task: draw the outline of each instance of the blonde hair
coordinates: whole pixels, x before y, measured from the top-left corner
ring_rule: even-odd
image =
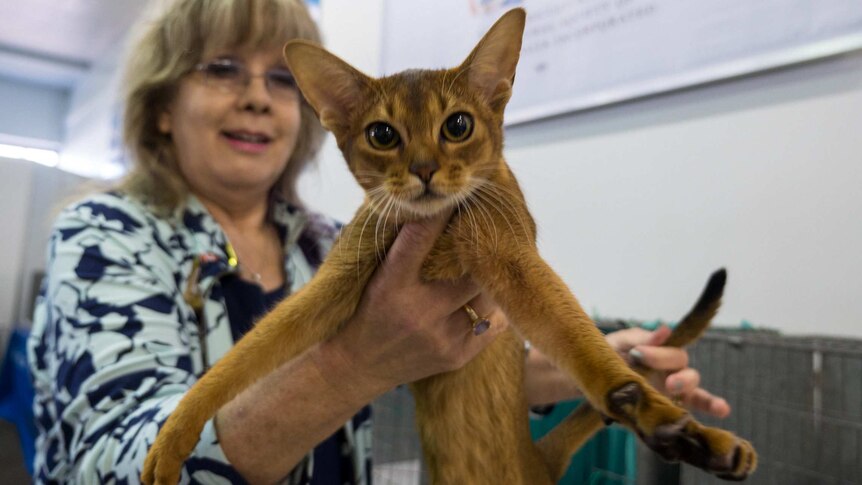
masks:
[[[195,68],[206,50],[239,47],[264,48],[282,44],[292,39],[305,39],[320,43],[320,35],[302,0],[177,0],[171,4],[161,16],[149,25],[129,53],[125,82],[124,140],[133,160],[130,172],[120,184],[120,188],[170,214],[184,204],[188,189],[178,167],[170,136],[159,131],[158,120],[173,98],[180,80]],[[300,130],[296,146],[285,169],[272,192],[300,206],[295,184],[302,171],[314,158],[323,140],[324,131],[311,107],[303,100],[300,110]]]

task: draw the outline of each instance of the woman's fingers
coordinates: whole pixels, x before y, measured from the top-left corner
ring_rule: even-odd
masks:
[[[667,392],[673,395],[687,395],[694,392],[699,386],[701,378],[700,374],[697,370],[690,368],[685,368],[668,376],[665,380],[665,385]]]
[[[656,330],[652,331],[644,344],[652,346],[659,346],[663,344],[671,334],[672,330],[669,326],[665,325],[660,325]]]
[[[701,388],[697,388],[692,392],[682,397],[682,402],[691,409],[720,418],[726,418],[732,410],[726,400],[720,397],[716,396]]]
[[[462,306],[450,315],[448,323],[448,334],[460,348],[460,353],[465,363],[474,357],[500,334],[508,328],[508,320],[502,311],[492,299],[482,292],[467,303],[475,312],[479,319],[486,319],[491,323],[486,331],[476,334],[473,327],[474,320]]]
[[[661,346],[672,333],[669,327],[663,326],[652,332],[624,330],[625,334],[617,341],[617,350],[623,350],[626,345],[631,345],[628,356],[638,364],[668,374],[662,381],[657,382],[653,379],[654,384],[663,385],[666,393],[679,397],[684,405],[693,410],[724,419],[732,411],[726,400],[699,387],[701,379],[700,373],[695,369],[689,367],[689,354],[684,348],[666,347]]]
[[[387,254],[387,262],[381,268],[386,279],[392,278],[393,282],[404,284],[412,284],[420,273],[422,265],[438,238],[443,232],[451,216],[451,211],[433,217],[406,223],[401,229]]]
[[[454,281],[437,281],[428,283],[428,288],[435,293],[434,299],[449,306],[452,314],[459,311],[466,316],[462,306],[469,303],[480,295],[480,288],[473,281],[470,277],[466,276]]]
[[[666,371],[674,371],[688,367],[688,354],[684,349],[673,347],[664,347],[643,345],[639,345],[629,351],[629,355],[639,364],[652,369]]]

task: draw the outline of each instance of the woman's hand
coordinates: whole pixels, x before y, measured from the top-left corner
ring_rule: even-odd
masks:
[[[714,395],[700,387],[700,373],[695,369],[688,367],[689,357],[685,348],[666,347],[660,346],[671,335],[671,329],[666,326],[662,326],[652,332],[641,328],[631,328],[613,332],[607,336],[608,343],[630,363],[636,363],[645,367],[657,370],[658,379],[653,379],[651,383],[658,389],[669,395],[679,399],[682,404],[691,409],[720,418],[726,417],[732,411],[725,399]]]
[[[390,249],[385,260],[368,284],[356,314],[329,343],[358,370],[357,374],[387,389],[439,373],[454,370],[465,365],[506,328],[507,321],[495,304],[487,297],[479,293],[479,288],[468,278],[453,282],[423,282],[420,277],[422,264],[448,222],[449,214],[439,217],[405,224]],[[470,319],[462,306],[468,303],[481,315],[491,320],[490,330],[478,336],[473,334]]]
[[[730,407],[724,399],[714,395],[700,387],[700,375],[698,371],[688,367],[688,354],[685,349],[660,346],[672,333],[669,327],[663,326],[655,331],[650,331],[640,328],[632,328],[616,331],[607,335],[607,341],[630,365],[635,363],[656,370],[658,378],[651,381],[652,385],[663,392],[680,400],[682,404],[691,409],[721,418],[726,417],[730,412]],[[573,379],[553,365],[549,359],[536,348],[532,348],[529,353],[526,368],[525,385],[528,401],[532,405],[544,405],[578,397],[582,395]]]
[[[362,407],[395,386],[463,366],[505,329],[505,318],[486,297],[479,295],[478,288],[469,281],[424,283],[419,279],[422,263],[447,224],[447,216],[405,225],[391,247],[386,259],[368,284],[356,313],[333,338],[309,349],[257,382],[220,410],[215,421],[220,442],[230,462],[251,483],[273,483],[293,469],[306,453],[341,426]],[[481,315],[486,315],[493,323],[483,335],[473,336],[470,319],[462,307],[467,302]]]

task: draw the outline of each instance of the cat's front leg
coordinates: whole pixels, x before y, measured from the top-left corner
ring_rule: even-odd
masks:
[[[493,296],[523,335],[550,357],[563,370],[573,377],[593,406],[603,414],[635,431],[647,445],[667,459],[685,461],[727,479],[743,479],[756,467],[756,455],[751,444],[726,431],[701,425],[685,411],[653,388],[624,362],[609,345],[563,282],[537,254],[534,246],[502,246],[493,258],[475,257],[471,264],[471,273]]]
[[[355,252],[339,252],[337,247],[320,269],[316,277],[297,293],[286,299],[267,315],[201,378],[186,394],[161,429],[146,458],[142,479],[144,483],[175,484],[179,479],[183,463],[192,451],[206,422],[223,406],[258,379],[294,358],[306,349],[334,335],[340,327],[355,311],[365,285],[376,266],[376,258],[363,255],[357,261]]]
[[[727,480],[743,480],[756,469],[757,455],[751,443],[723,429],[706,426],[698,422],[685,410],[674,404],[665,396],[647,384],[640,382],[631,382],[611,392],[607,400],[613,417],[637,433],[645,444],[668,461],[682,461],[698,467]]]

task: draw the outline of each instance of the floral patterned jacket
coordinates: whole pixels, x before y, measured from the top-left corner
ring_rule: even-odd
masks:
[[[39,431],[34,479],[39,483],[137,483],[146,453],[162,424],[197,378],[234,344],[219,280],[237,269],[224,233],[196,198],[190,197],[184,209],[174,218],[160,218],[147,206],[123,193],[111,192],[91,196],[63,211],[55,222],[49,248],[47,274],[35,313],[28,353],[36,391],[34,409]],[[283,237],[288,291],[292,293],[309,281],[338,234],[335,223],[320,216],[276,202],[271,215]],[[243,482],[226,461],[211,420],[205,427],[193,455],[185,463],[181,483],[214,483]],[[350,448],[343,451],[352,458],[357,483],[370,482],[371,420],[353,419],[344,425]],[[311,454],[285,481],[292,484],[307,482],[314,465]],[[199,289],[204,303],[197,311],[183,298],[187,289]]]

